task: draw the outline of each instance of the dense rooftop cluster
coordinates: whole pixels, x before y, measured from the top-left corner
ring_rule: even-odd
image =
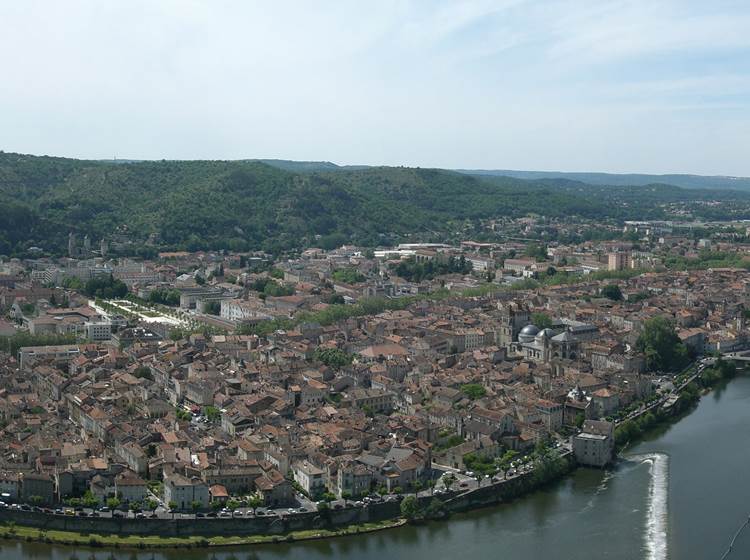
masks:
[[[750,276],[744,269],[720,267],[705,270],[628,273],[606,279],[582,276],[572,283],[542,283],[548,268],[582,267],[587,260],[615,273],[632,270],[632,247],[609,245],[602,255],[583,247],[549,250],[546,259],[499,258],[499,246],[468,242],[461,247],[407,246],[370,256],[351,247],[332,251],[311,249],[292,259],[272,263],[260,254],[171,253],[146,262],[98,258],[4,263],[0,300],[10,319],[0,322],[0,336],[12,335],[0,360],[0,491],[42,504],[78,498],[132,502],[157,499],[178,509],[205,507],[212,501],[254,496],[271,507],[293,503],[296,491],[315,499],[402,492],[432,485],[435,466],[462,469],[495,462],[509,451],[526,452],[542,441],[566,438],[586,421],[591,441],[608,438],[606,424],[663,388],[663,376],[641,341],[645,325],[655,317],[665,317],[681,345],[692,354],[743,348],[746,343],[745,318]],[[105,300],[83,294],[91,277],[126,283],[131,293],[124,299]],[[460,270],[411,281],[398,276],[395,268],[449,260]],[[282,296],[267,288],[270,283],[287,290]],[[174,291],[172,307],[159,301]]]

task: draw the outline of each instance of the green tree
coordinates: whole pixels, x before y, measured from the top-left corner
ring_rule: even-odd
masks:
[[[266,282],[262,292],[265,296],[274,297],[279,297],[293,295],[295,290],[293,286],[278,283],[274,281]]]
[[[143,378],[153,380],[153,376],[152,376],[150,368],[147,366],[138,366],[134,371],[133,375],[137,378]]]
[[[349,267],[349,268],[338,269],[332,272],[332,278],[337,281],[348,284],[353,284],[365,281],[365,276],[359,272],[356,268]]]
[[[504,478],[507,478],[507,472],[511,464],[516,458],[520,454],[514,450],[507,450],[499,460],[499,464],[500,468],[504,471]]]
[[[636,342],[636,350],[645,354],[647,368],[651,371],[675,371],[684,367],[689,361],[689,356],[687,348],[680,340],[671,321],[661,315],[649,319],[644,322],[643,329]]]
[[[65,277],[62,282],[62,286],[67,289],[79,291],[83,290],[84,284],[79,278],[75,277]]]
[[[121,502],[119,498],[115,497],[111,497],[107,499],[106,503],[107,507],[113,510],[118,508],[121,504]]]
[[[186,421],[190,421],[192,419],[192,415],[190,412],[183,409],[179,407],[175,407],[175,415],[178,420]]]
[[[390,268],[400,277],[410,281],[419,282],[432,279],[437,276],[454,273],[467,274],[473,270],[473,265],[462,256],[457,259],[452,256],[447,259],[436,259],[425,262],[419,262],[413,256],[401,261]]]
[[[105,299],[116,299],[123,298],[129,292],[126,284],[120,280],[116,279],[111,275],[107,276],[101,276],[95,277],[87,281],[82,291],[90,297]]]
[[[177,306],[180,302],[180,292],[177,290],[165,288],[156,288],[150,292],[148,299],[149,303],[161,304],[171,306]]]
[[[217,408],[213,406],[207,406],[203,408],[203,412],[209,422],[214,422],[218,420],[221,416],[221,411]]]
[[[600,295],[614,301],[619,301],[623,300],[623,294],[619,286],[613,284],[605,286],[600,290]]]
[[[83,505],[88,508],[96,508],[99,504],[99,499],[95,496],[93,494],[89,489],[84,494],[82,500]]]
[[[338,348],[329,348],[317,347],[314,353],[314,358],[331,368],[336,369],[341,369],[351,364],[353,360],[353,356]]]
[[[547,249],[544,245],[540,245],[536,243],[531,243],[527,245],[524,251],[524,255],[530,258],[532,258],[540,262],[547,260]]]
[[[533,479],[536,484],[544,484],[562,475],[567,469],[567,463],[558,453],[551,449],[541,441],[535,449],[532,475]]]
[[[461,385],[461,390],[466,396],[472,400],[476,400],[481,398],[486,395],[486,389],[481,384],[475,383],[468,384]]]
[[[401,502],[400,507],[401,515],[406,519],[410,521],[416,520],[420,516],[420,511],[419,504],[417,499],[414,495],[410,495],[403,498]]]
[[[226,504],[226,506],[229,510],[233,511],[239,508],[240,504],[238,500],[234,499],[229,499]]]
[[[443,483],[446,489],[450,490],[453,485],[456,481],[457,479],[455,475],[456,474],[450,473],[443,477]]]
[[[330,304],[341,305],[345,304],[345,299],[343,295],[334,293],[324,298],[324,302]]]
[[[540,329],[543,329],[552,327],[553,323],[552,319],[547,314],[540,312],[536,312],[531,315],[531,323]]]
[[[248,501],[248,506],[252,508],[254,514],[258,507],[261,507],[264,503],[264,502],[263,498],[257,495],[252,495]]]
[[[18,332],[9,337],[0,337],[0,349],[15,357],[20,348],[27,346],[36,346],[59,345],[74,344],[76,339],[74,335],[45,334],[39,335],[33,335],[27,332]]]
[[[425,510],[425,516],[429,519],[437,519],[445,517],[447,513],[446,505],[437,497],[433,497]]]
[[[221,303],[218,301],[208,301],[204,307],[204,311],[209,314],[218,316],[221,312]]]

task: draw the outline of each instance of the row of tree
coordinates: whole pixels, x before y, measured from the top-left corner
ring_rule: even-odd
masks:
[[[468,261],[462,254],[458,259],[452,256],[447,259],[441,259],[437,258],[423,262],[417,260],[413,257],[403,260],[391,269],[400,277],[409,281],[418,282],[432,279],[437,276],[454,273],[465,274],[470,273],[473,269],[472,263]]]

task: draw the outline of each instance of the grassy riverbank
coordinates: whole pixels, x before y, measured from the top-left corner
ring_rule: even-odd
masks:
[[[666,408],[659,406],[637,418],[620,423],[615,431],[616,448],[621,449],[638,441],[647,433],[664,424],[673,422],[696,406],[702,395],[707,393],[721,383],[726,383],[737,375],[738,371],[732,362],[719,359],[712,367],[707,368],[691,382],[680,391],[679,398],[672,407]]]
[[[94,548],[127,548],[146,549],[169,548],[201,548],[262,544],[285,543],[370,533],[403,525],[407,522],[401,518],[397,519],[353,525],[334,529],[319,529],[300,531],[279,535],[217,536],[208,537],[198,536],[173,537],[102,534],[90,533],[86,534],[66,531],[50,530],[14,525],[0,526],[0,538],[52,544],[86,546]]]

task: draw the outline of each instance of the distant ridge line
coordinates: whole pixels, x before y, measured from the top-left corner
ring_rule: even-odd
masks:
[[[685,188],[698,189],[724,189],[750,191],[750,178],[723,175],[709,176],[690,174],[653,174],[631,173],[620,174],[614,173],[586,172],[535,171],[517,170],[506,170],[456,169],[457,172],[478,176],[504,176],[528,180],[564,179],[596,185],[627,186],[643,186],[651,184],[667,184]]]

